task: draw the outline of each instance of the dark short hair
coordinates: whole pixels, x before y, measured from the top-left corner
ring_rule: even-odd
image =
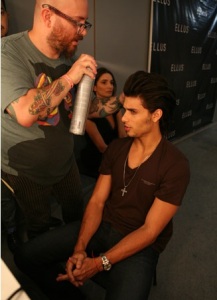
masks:
[[[112,96],[114,96],[116,94],[117,88],[117,84],[114,76],[112,72],[106,68],[105,67],[101,67],[97,69],[97,73],[95,77],[95,80],[94,85],[96,85],[98,81],[103,74],[109,73],[112,77],[114,89],[113,90]]]
[[[163,76],[155,73],[150,73],[143,71],[137,71],[128,77],[125,83],[124,88],[124,92],[125,96],[132,97],[139,97],[142,101],[143,107],[149,110],[150,113],[153,113],[156,109],[160,109],[164,112],[160,120],[160,129],[162,134],[165,135],[167,134],[170,128],[171,123],[173,119],[173,115],[176,105],[176,99],[174,91],[170,89],[166,80]]]

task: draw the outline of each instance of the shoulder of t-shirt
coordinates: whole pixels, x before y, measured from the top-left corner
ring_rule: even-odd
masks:
[[[27,31],[23,31],[21,32],[9,35],[1,39],[1,43],[2,47],[9,46],[13,46],[13,42],[15,42],[20,39],[26,36],[24,35],[27,35]]]
[[[121,149],[122,147],[132,143],[133,141],[133,139],[129,137],[125,137],[123,138],[117,138],[112,141],[109,145],[108,147],[111,148],[119,148]]]
[[[172,142],[164,138],[163,140],[164,148],[165,146],[168,152],[172,152],[176,155],[180,156],[187,159],[186,155]]]
[[[133,140],[131,139],[133,138],[126,137],[124,138],[118,138],[113,140],[108,146],[105,152],[104,151],[104,156],[107,155],[113,158],[114,159],[118,157],[120,155],[122,155],[123,151],[125,151],[126,148],[130,148],[130,146]]]
[[[162,141],[158,152],[160,161],[161,169],[162,172],[174,172],[171,170],[175,170],[177,171],[186,174],[186,176],[189,174],[190,170],[189,162],[187,158],[184,154],[184,153],[179,150],[176,145],[166,139],[163,139]]]

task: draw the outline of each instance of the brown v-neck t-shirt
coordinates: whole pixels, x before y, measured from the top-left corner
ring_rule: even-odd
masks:
[[[103,221],[111,223],[116,230],[126,235],[142,226],[144,224],[146,216],[156,197],[163,201],[170,203],[174,205],[180,206],[190,179],[189,163],[186,157],[169,141],[163,138],[151,156],[142,164],[138,170],[129,168],[128,164],[126,164],[125,180],[125,184],[128,185],[127,192],[122,196],[122,190],[124,186],[123,178],[124,166],[125,161],[134,138],[127,138],[116,139],[109,146],[104,154],[100,169],[100,173],[106,175],[110,174],[112,177],[112,186],[110,195],[107,200],[104,208]],[[161,233],[153,244],[153,248],[159,252],[162,252],[172,235],[172,219]]]

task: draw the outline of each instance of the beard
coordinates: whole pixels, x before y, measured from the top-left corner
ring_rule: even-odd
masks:
[[[75,35],[74,37],[70,39],[70,37],[66,35],[65,34],[65,29],[59,26],[58,27],[54,27],[52,31],[48,37],[47,36],[47,41],[50,47],[56,51],[59,55],[63,55],[67,58],[69,58],[73,56],[76,52],[77,50],[77,46],[73,46],[72,44],[73,40],[77,40],[75,41],[82,40],[83,38],[83,36],[79,35]]]

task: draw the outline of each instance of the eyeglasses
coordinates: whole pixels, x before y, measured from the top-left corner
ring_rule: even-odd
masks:
[[[57,15],[63,18],[71,23],[75,26],[77,27],[77,34],[78,34],[82,33],[84,29],[87,30],[89,30],[92,26],[92,24],[87,21],[84,22],[86,23],[81,23],[75,20],[71,17],[63,13],[54,7],[48,4],[42,4],[43,9],[44,8],[47,8],[54,12]]]

